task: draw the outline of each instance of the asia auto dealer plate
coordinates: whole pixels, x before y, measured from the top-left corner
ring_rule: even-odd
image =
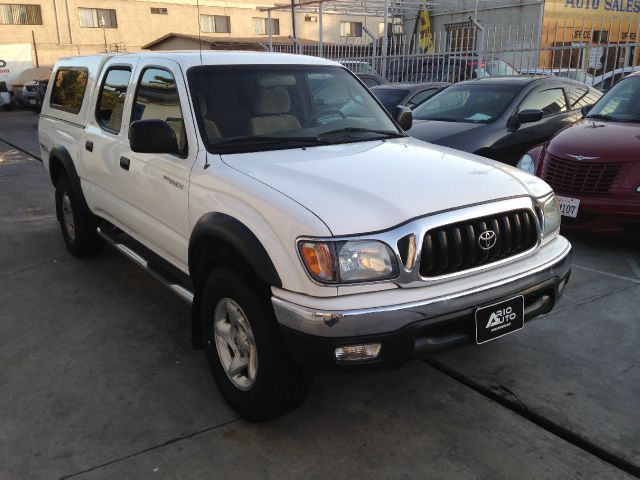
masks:
[[[487,306],[478,308],[475,313],[476,331],[476,343],[481,344],[521,329],[524,325],[524,296],[518,296],[511,299]]]

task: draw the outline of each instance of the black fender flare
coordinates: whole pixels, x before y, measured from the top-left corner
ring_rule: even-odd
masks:
[[[282,282],[275,267],[263,245],[248,227],[235,218],[224,213],[212,212],[203,215],[195,225],[189,240],[188,263],[190,275],[194,281],[200,280],[194,274],[197,270],[196,260],[197,256],[195,250],[198,246],[199,241],[206,237],[222,240],[234,248],[253,270],[259,279],[271,286],[282,287]]]
[[[192,305],[192,346],[196,349],[204,347],[204,341],[201,337],[199,314],[201,299],[201,293],[205,271],[199,272],[197,263],[199,258],[198,251],[202,241],[211,240],[220,240],[233,247],[255,273],[257,277],[267,285],[281,287],[282,283],[277,271],[263,245],[248,227],[233,217],[222,213],[213,212],[203,215],[197,222],[193,230],[189,241],[188,260],[189,271],[194,287],[194,297]]]
[[[67,149],[62,146],[54,146],[49,153],[49,172],[51,181],[55,188],[57,179],[59,177],[57,168],[52,168],[52,162],[55,158],[61,165],[70,182],[72,188],[77,198],[80,200],[82,209],[88,212],[90,211],[83,193],[82,191],[81,182],[76,170],[75,165]],[[61,212],[56,212],[59,220],[61,219]]]

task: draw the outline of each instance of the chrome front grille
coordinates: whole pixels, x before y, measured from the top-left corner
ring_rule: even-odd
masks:
[[[422,246],[419,272],[422,277],[432,277],[449,274],[477,267],[516,255],[532,248],[536,245],[538,237],[537,223],[533,211],[525,208],[454,223],[429,230],[424,236]]]
[[[622,166],[622,163],[609,163],[586,161],[574,161],[561,158],[548,154],[547,160],[543,166],[542,173],[542,177],[553,189],[559,193],[571,193],[604,194],[608,193]]]

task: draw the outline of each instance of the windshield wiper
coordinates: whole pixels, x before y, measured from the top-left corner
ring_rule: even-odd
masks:
[[[233,137],[214,142],[212,146],[215,147],[240,146],[245,144],[250,145],[257,145],[284,144],[288,145],[295,144],[299,144],[303,145],[312,144],[317,145],[325,143],[317,137],[297,137],[293,136],[289,137],[260,135],[251,135],[247,136]]]
[[[607,120],[610,121],[617,121],[616,119],[608,115],[598,114],[594,114],[592,115],[588,115],[584,118],[589,119]]]
[[[348,136],[349,134],[366,133],[381,135],[391,138],[395,138],[407,136],[397,131],[384,130],[380,130],[360,127],[347,127],[343,128],[337,129],[321,133],[317,136],[318,140],[326,136],[344,134]]]
[[[438,117],[424,118],[420,118],[416,117],[415,119],[417,120],[438,121],[450,122],[467,121],[463,119],[462,119],[446,117]]]

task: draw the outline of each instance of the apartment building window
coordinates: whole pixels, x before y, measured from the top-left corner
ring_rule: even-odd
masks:
[[[0,4],[0,24],[27,25],[42,25],[43,23],[40,5],[10,4]]]
[[[304,21],[305,19],[305,22],[317,23],[318,18],[316,16],[306,15]]]
[[[92,28],[118,28],[116,10],[110,9],[84,8],[78,8],[81,27]]]
[[[341,37],[362,37],[362,22],[356,22],[340,21],[340,27]]]
[[[230,33],[230,16],[206,15],[200,15],[201,31],[208,33]]]
[[[404,34],[404,23],[402,17],[393,17],[392,22],[388,23],[387,31],[389,35],[400,35]],[[384,23],[382,22],[378,24],[378,35],[383,37],[384,33]]]
[[[152,7],[150,8],[151,14],[160,14],[164,15],[168,14],[168,9],[166,8],[160,8]]]
[[[268,24],[268,18],[259,18],[253,17],[253,28],[254,34],[263,35],[269,35]],[[272,35],[280,35],[279,24],[279,19],[271,19],[272,31]]]

